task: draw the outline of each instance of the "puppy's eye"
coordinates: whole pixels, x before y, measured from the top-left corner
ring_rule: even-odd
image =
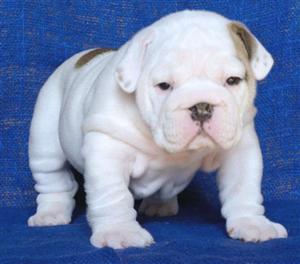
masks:
[[[163,82],[156,85],[162,90],[167,90],[171,88],[171,85],[169,83]]]
[[[236,85],[237,85],[243,80],[239,77],[236,77],[232,76],[234,77],[229,77],[226,81],[227,84],[231,86]]]

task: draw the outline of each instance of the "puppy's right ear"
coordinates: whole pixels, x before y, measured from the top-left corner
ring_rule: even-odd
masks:
[[[121,60],[116,70],[116,80],[121,89],[128,93],[134,92],[136,88],[137,82],[139,78],[143,64],[146,52],[147,46],[153,41],[154,37],[154,32],[152,28],[146,28],[136,34],[127,44],[127,49],[124,56]]]

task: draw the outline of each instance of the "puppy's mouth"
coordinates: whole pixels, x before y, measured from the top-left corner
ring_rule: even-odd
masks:
[[[197,141],[198,136],[202,138],[202,140],[209,141],[215,146],[222,147],[215,136],[211,134],[211,129],[213,129],[213,119],[214,113],[217,107],[217,106],[212,104],[206,103],[199,103],[187,109],[190,111],[190,117],[191,119],[198,128],[198,130],[196,134],[188,140],[188,142],[185,147],[185,149],[187,149],[196,141]]]
[[[203,124],[205,123],[198,120],[194,122],[198,127],[198,131],[189,139],[184,148],[184,150],[188,150],[193,143],[199,139],[197,138],[207,141],[207,140],[214,144],[213,145],[217,146],[219,145],[214,139],[214,138],[209,135],[205,130],[203,126]]]
[[[233,112],[226,106],[222,104],[216,104],[201,102],[187,108],[172,112],[166,115],[169,119],[165,119],[162,132],[165,143],[162,144],[173,152],[192,150],[207,148],[228,148],[235,137],[236,133],[236,118]]]

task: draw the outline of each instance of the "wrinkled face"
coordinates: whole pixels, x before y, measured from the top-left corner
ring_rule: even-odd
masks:
[[[196,47],[173,47],[168,50],[164,50],[164,55],[158,60],[154,60],[141,76],[136,93],[138,105],[153,134],[156,143],[170,152],[174,152],[205,147],[215,147],[228,148],[240,139],[242,124],[242,118],[249,99],[249,89],[246,79],[246,70],[242,62],[232,54],[212,45]]]
[[[132,76],[139,75],[134,86],[133,78],[127,80],[121,74],[119,78],[122,82],[125,91],[131,84],[135,91],[137,104],[143,118],[150,128],[157,145],[172,153],[205,148],[214,149],[212,148],[228,149],[239,141],[245,121],[253,110],[253,102],[255,95],[255,73],[261,73],[261,69],[253,68],[251,60],[255,60],[260,67],[259,59],[251,54],[244,40],[240,38],[241,34],[235,33],[239,40],[230,35],[230,30],[225,27],[217,33],[213,30],[196,26],[192,26],[163,37],[148,45],[140,55],[135,57],[136,67],[141,62],[140,71],[129,71]],[[146,46],[147,37],[134,47]]]

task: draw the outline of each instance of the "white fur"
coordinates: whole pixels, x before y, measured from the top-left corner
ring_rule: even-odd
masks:
[[[262,157],[253,122],[253,100],[245,81],[236,87],[226,87],[226,79],[231,76],[244,76],[245,70],[238,58],[227,27],[229,20],[214,13],[201,11],[186,11],[170,15],[141,31],[117,51],[98,56],[80,68],[74,67],[78,59],[88,51],[77,54],[61,65],[50,77],[41,90],[36,104],[30,132],[29,152],[31,169],[36,183],[35,188],[38,193],[36,214],[27,221],[30,226],[67,224],[71,219],[77,185],[68,167],[69,163],[84,175],[88,209],[88,219],[92,229],[91,243],[98,247],[109,246],[115,248],[150,245],[153,241],[151,235],[136,222],[136,212],[133,207],[134,198],[146,198],[139,209],[146,214],[164,216],[178,213],[177,195],[188,185],[197,169],[208,171],[219,168],[218,178],[223,215],[227,220],[227,229],[231,237],[252,241],[262,241],[287,235],[283,226],[273,223],[265,218],[260,187],[262,174]],[[201,129],[191,120],[188,108],[199,102],[207,102],[215,105],[215,114]],[[253,70],[258,79],[264,77],[271,68],[271,64],[260,65],[257,59]],[[173,87],[172,91],[161,91],[156,84],[168,81]],[[266,58],[268,54],[261,45],[256,56]]]

